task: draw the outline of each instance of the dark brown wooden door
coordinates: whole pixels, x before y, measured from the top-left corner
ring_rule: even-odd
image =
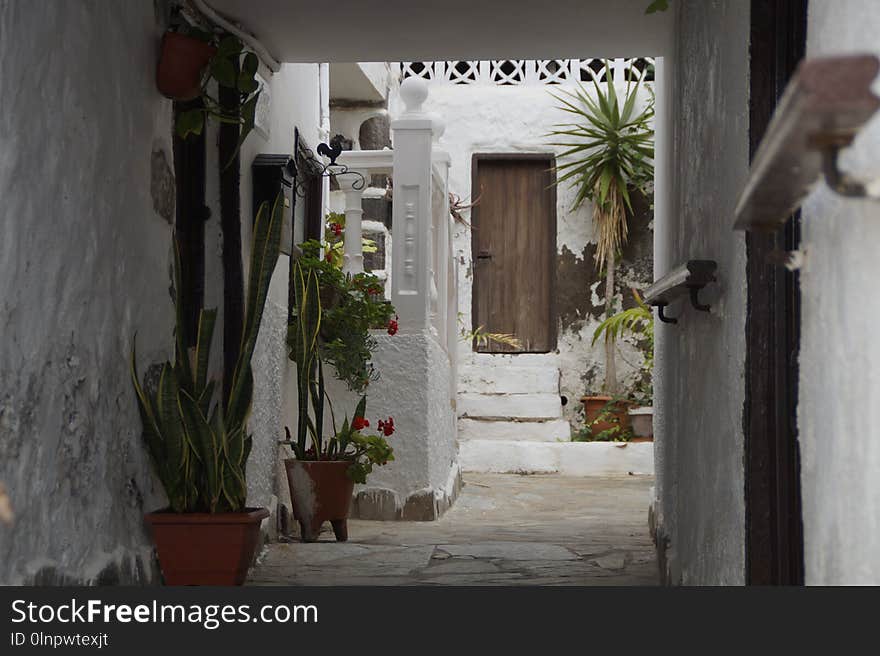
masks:
[[[475,155],[473,161],[472,198],[480,198],[471,213],[474,274],[472,309],[474,329],[481,327],[484,332],[513,334],[521,343],[521,349],[493,342],[477,346],[477,350],[484,352],[548,352],[556,348],[556,331],[553,301],[556,240],[556,204],[552,157],[545,155]]]

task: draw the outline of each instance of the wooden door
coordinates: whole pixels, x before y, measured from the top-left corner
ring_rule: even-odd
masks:
[[[474,274],[472,300],[473,329],[481,327],[484,332],[513,334],[522,344],[520,349],[492,342],[475,347],[482,352],[547,352],[556,348],[556,329],[554,301],[554,262],[556,247],[556,203],[552,155],[475,155],[472,164],[472,198],[479,199],[471,213]]]

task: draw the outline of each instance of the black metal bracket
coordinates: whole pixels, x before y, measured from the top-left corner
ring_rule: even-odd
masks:
[[[678,318],[665,317],[664,311],[667,306],[668,305],[664,303],[660,303],[655,306],[658,311],[658,317],[661,322],[665,323],[674,324],[678,324]]]
[[[338,177],[348,175],[353,175],[358,177],[352,184],[352,189],[359,191],[365,189],[366,181],[364,175],[357,171],[350,170],[347,165],[337,163],[337,159],[342,153],[342,147],[338,144],[329,145],[321,142],[316,149],[318,154],[328,158],[328,163],[322,163],[309,148],[302,145],[298,148],[297,158],[299,162],[302,175],[297,178],[296,193],[301,198],[305,197],[309,177]]]
[[[699,290],[703,288],[694,286],[689,288],[690,290],[690,299],[692,307],[696,310],[700,311],[709,312],[710,310],[710,305],[705,304],[701,304],[698,299]]]
[[[644,294],[644,299],[647,304],[658,308],[658,318],[665,323],[677,323],[677,319],[665,316],[665,308],[678,298],[687,295],[694,310],[705,312],[710,312],[710,305],[699,302],[699,291],[708,284],[716,280],[714,273],[717,267],[717,262],[710,260],[690,260],[663,277],[646,290]]]

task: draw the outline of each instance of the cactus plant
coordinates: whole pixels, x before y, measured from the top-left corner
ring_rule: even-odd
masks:
[[[266,202],[259,209],[255,224],[241,347],[233,376],[229,398],[225,406],[214,400],[215,381],[207,379],[210,351],[217,309],[201,309],[195,346],[188,347],[182,303],[179,248],[175,248],[175,273],[176,341],[174,362],[164,362],[154,391],[141,384],[137,370],[135,345],[131,354],[131,374],[143,427],[143,437],[156,472],[167,494],[170,509],[175,512],[241,512],[245,506],[247,491],[245,467],[253,442],[246,425],[251,411],[253,391],[252,358],[272,275],[279,253],[283,212],[282,197],[278,195],[271,210]]]

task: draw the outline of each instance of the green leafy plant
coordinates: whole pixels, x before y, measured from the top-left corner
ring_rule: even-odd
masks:
[[[653,0],[648,6],[645,11],[645,14],[652,14],[658,12],[666,12],[669,8],[669,4],[670,0]]]
[[[208,379],[208,366],[214,327],[217,315],[216,309],[200,309],[195,347],[189,347],[182,297],[179,248],[175,248],[174,276],[176,318],[174,362],[165,361],[154,390],[145,381],[142,386],[137,370],[136,346],[132,348],[130,367],[143,428],[143,437],[154,468],[168,496],[170,509],[175,512],[236,512],[244,510],[247,493],[245,466],[252,446],[252,436],[246,431],[252,405],[253,381],[251,362],[272,274],[278,258],[283,217],[283,205],[279,195],[271,209],[266,202],[259,209],[255,224],[250,260],[250,273],[241,347],[233,375],[230,394],[225,404],[214,401],[216,382]]]
[[[185,138],[192,134],[201,134],[208,119],[212,118],[222,123],[239,124],[240,134],[236,154],[254,127],[257,105],[260,93],[260,85],[256,77],[259,65],[257,54],[245,50],[240,40],[231,34],[219,35],[202,31],[190,31],[190,35],[209,42],[216,47],[216,52],[206,68],[202,83],[201,106],[178,113],[175,129],[180,137]],[[237,99],[235,103],[225,104],[211,94],[209,85],[213,79],[218,85],[234,92]]]
[[[653,180],[654,134],[651,126],[654,115],[654,102],[652,93],[644,106],[639,107],[638,94],[644,75],[634,81],[628,79],[625,91],[620,99],[614,83],[610,63],[606,61],[604,90],[598,81],[593,81],[594,100],[581,84],[572,92],[564,92],[560,95],[551,94],[560,103],[558,108],[575,116],[575,122],[556,125],[550,136],[564,139],[550,144],[567,148],[560,155],[560,159],[567,160],[557,166],[557,184],[568,182],[577,190],[572,210],[589,200],[593,203],[593,219],[598,231],[596,268],[606,276],[605,303],[606,316],[610,317],[613,306],[616,260],[628,237],[627,212],[632,213],[630,190],[635,189],[643,193]],[[605,348],[606,358],[604,392],[615,394],[618,388],[612,332],[606,332]]]
[[[634,436],[632,430],[621,425],[620,418],[617,412],[619,403],[626,400],[622,397],[612,397],[600,410],[594,419],[575,432],[572,436],[571,441],[580,442],[594,441],[619,442],[629,442]],[[599,430],[597,429],[607,424],[609,427]]]
[[[641,397],[639,401],[650,403],[653,395],[650,381],[654,360],[654,317],[650,307],[643,300],[636,290],[632,289],[633,297],[637,305],[606,318],[595,330],[592,339],[592,346],[604,335],[609,336],[615,342],[625,332],[631,333],[640,340],[644,340],[645,345],[642,369],[646,381],[636,390]]]
[[[393,450],[384,439],[395,431],[393,417],[378,421],[378,428],[383,435],[365,433],[364,429],[370,426],[366,417],[366,396],[361,397],[351,421],[346,416],[341,427],[337,427],[331,399],[326,393],[321,343],[321,333],[324,317],[322,306],[319,270],[305,265],[300,259],[292,267],[291,275],[294,303],[294,315],[288,331],[289,353],[297,368],[298,404],[297,437],[293,439],[289,429],[285,427],[287,439],[280,443],[289,445],[298,460],[349,460],[348,476],[357,483],[364,483],[374,465],[383,465],[394,459]],[[324,407],[330,409],[333,434],[324,440]]]
[[[325,251],[325,259],[336,268],[342,269],[344,261],[344,246],[345,214],[335,212],[331,212],[327,214],[325,221],[325,230],[323,247]],[[362,251],[364,254],[377,252],[378,249],[375,241],[366,238],[362,238]]]
[[[344,273],[333,261],[322,254],[324,247],[322,243],[315,240],[309,240],[300,245],[302,255],[297,261],[306,279],[314,271],[321,303],[321,320],[317,343],[319,360],[333,366],[337,378],[346,384],[349,389],[362,394],[369,382],[379,378],[371,362],[372,353],[376,346],[376,341],[370,331],[374,329],[387,329],[392,335],[398,328],[393,305],[384,298],[384,289],[381,281],[374,275],[367,273],[352,275]]]

